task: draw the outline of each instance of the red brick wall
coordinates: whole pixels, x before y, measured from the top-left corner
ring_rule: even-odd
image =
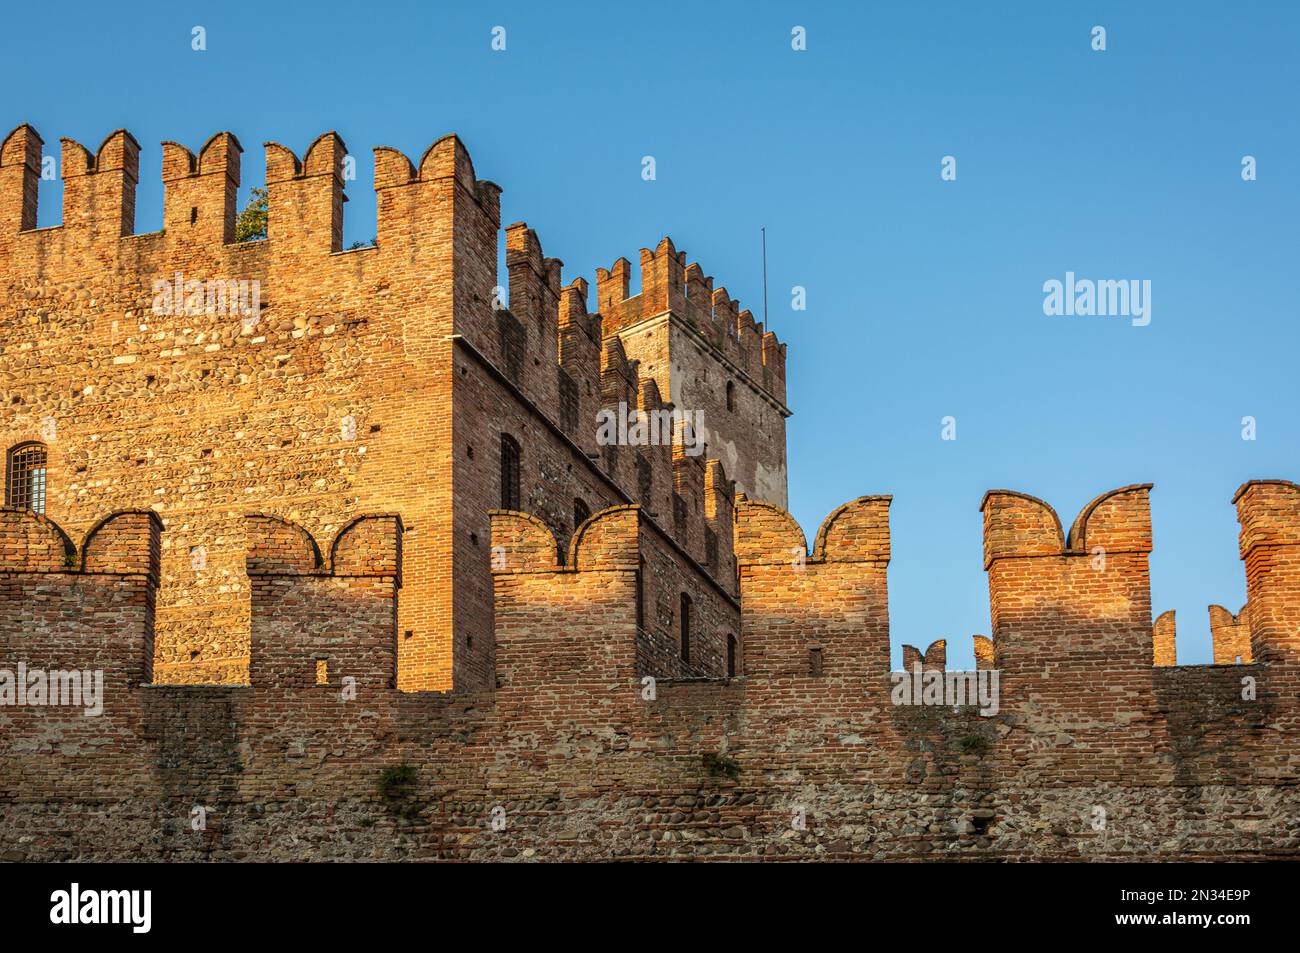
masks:
[[[77,685],[89,687],[98,672],[102,712],[88,717],[85,704],[19,705],[15,694],[0,709],[0,806],[50,798],[74,806],[78,798],[98,800],[149,796],[151,779],[138,755],[146,728],[138,702],[140,686],[151,681],[155,598],[158,584],[160,520],[152,513],[118,513],[102,521],[78,550],[59,527],[28,512],[0,509],[0,669],[13,679],[21,666],[29,673],[80,672]],[[8,847],[30,834],[22,825],[0,824]]]
[[[642,683],[634,597],[641,560],[666,544],[635,506],[617,506],[594,516],[563,567],[546,524],[522,513],[492,513],[492,541],[504,549],[495,580],[497,688],[472,694],[403,693],[386,686],[404,540],[396,518],[363,519],[326,548],[280,520],[253,519],[247,563],[253,593],[253,685],[146,687],[125,673],[144,670],[150,556],[159,527],[152,517],[129,513],[106,524],[84,554],[119,552],[99,575],[62,569],[66,545],[58,529],[27,514],[8,514],[1,534],[0,619],[25,647],[104,645],[109,617],[118,675],[99,719],[66,710],[0,709],[4,780],[0,782],[0,854],[9,859],[564,859],[591,858],[1093,859],[1294,857],[1298,665],[1285,659],[1239,666],[1105,666],[1100,656],[1108,644],[1122,661],[1129,639],[1150,649],[1150,617],[1140,626],[1146,488],[1102,497],[1054,553],[1033,533],[1056,525],[1049,509],[1009,494],[990,494],[985,515],[1002,685],[1002,711],[990,718],[948,708],[891,704],[888,675],[888,498],[862,498],[831,514],[803,562],[790,558],[805,540],[786,513],[743,499],[735,536],[744,596],[745,672],[739,679],[658,679],[652,695]],[[330,655],[330,685],[314,684],[316,655]],[[356,697],[344,699],[337,681],[360,672]],[[1107,569],[1085,565],[1099,544],[1108,552]],[[820,675],[808,669],[810,647],[822,648]],[[48,651],[32,658],[71,665],[73,657]],[[1068,614],[1080,629],[1057,632],[1054,622]],[[1291,532],[1283,514],[1273,521],[1277,539]]]
[[[306,689],[312,685],[335,693],[345,684],[364,693],[397,687],[397,593],[401,578],[401,522],[395,517],[365,517],[350,523],[334,542],[328,565],[320,561],[320,549],[310,537],[282,524],[256,516],[259,527],[249,533],[248,567],[252,596],[250,680],[258,686]]]

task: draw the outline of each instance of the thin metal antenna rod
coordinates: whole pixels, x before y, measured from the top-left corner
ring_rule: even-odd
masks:
[[[763,330],[765,333],[768,329],[767,275],[766,242],[765,227],[761,227],[762,239],[762,270],[763,292]]]

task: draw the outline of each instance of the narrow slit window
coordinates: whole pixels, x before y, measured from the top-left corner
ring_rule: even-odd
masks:
[[[509,434],[501,434],[501,508],[509,510],[520,510],[520,446]]]
[[[635,580],[636,590],[635,610],[636,616],[636,626],[639,631],[644,629],[644,568],[645,570],[644,558],[640,558]]]
[[[691,660],[691,628],[692,600],[688,594],[684,593],[681,595],[680,612],[680,658],[683,663],[689,664]]]

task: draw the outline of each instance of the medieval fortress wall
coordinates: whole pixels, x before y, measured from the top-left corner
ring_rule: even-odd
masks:
[[[1300,486],[1280,481],[1250,481],[1235,495],[1249,602],[1237,615],[1214,609],[1215,666],[1177,666],[1172,618],[1151,618],[1148,484],[1102,494],[1065,530],[1049,505],[1020,493],[991,491],[981,504],[993,630],[976,638],[978,675],[999,678],[995,708],[899,700],[889,661],[889,497],[859,497],[828,516],[810,547],[784,503],[784,350],[670,245],[642,253],[641,293],[629,297],[625,261],[596,276],[599,313],[589,313],[582,279],[566,286],[526,225],[506,229],[510,308],[496,300],[497,187],[478,179],[455,138],[440,139],[415,165],[393,150],[377,150],[378,247],[341,252],[342,142],[327,133],[301,159],[269,144],[270,233],[266,242],[232,243],[239,143],[222,133],[197,155],[166,145],[164,231],[130,235],[138,147],[126,132],[113,134],[95,154],[64,141],[65,224],[34,230],[40,138],[22,126],[0,146],[0,435],[8,447],[39,441],[49,450],[45,515],[17,506],[0,509],[0,691],[24,695],[0,706],[0,857],[7,859],[529,859],[632,858],[1037,859],[1260,858],[1300,856]],[[710,447],[600,444],[587,422],[619,403],[650,410],[694,399],[706,404]],[[175,272],[261,281],[257,318],[154,313],[152,280]],[[917,685],[943,683],[945,645],[906,653]],[[501,508],[504,435],[520,444],[518,506]],[[102,684],[97,713],[66,699],[71,673]]]
[[[506,229],[509,308],[498,285],[499,187],[476,177],[468,154],[453,135],[439,139],[414,163],[392,148],[375,149],[376,245],[342,250],[345,145],[335,132],[319,136],[301,159],[277,143],[267,143],[268,230],[266,240],[233,242],[241,146],[229,132],[213,136],[196,155],[177,143],[163,143],[164,228],[133,235],[139,146],[126,130],[112,133],[94,154],[72,140],[62,140],[63,224],[35,229],[43,141],[25,124],[0,142],[0,439],[6,449],[39,442],[47,451],[45,514],[77,534],[111,511],[152,509],[164,522],[154,675],[167,683],[247,683],[251,597],[243,571],[246,514],[276,515],[328,539],[359,514],[395,511],[405,519],[405,591],[399,612],[402,687],[412,690],[482,689],[493,684],[492,603],[488,510],[502,505],[502,439],[517,443],[518,507],[541,517],[567,546],[580,513],[636,502],[676,546],[669,575],[689,574],[696,598],[730,602],[731,624],[706,634],[715,641],[735,632],[735,567],[730,554],[732,483],[764,499],[785,500],[784,347],[666,240],[642,255],[642,291],[628,296],[628,261],[620,259],[599,287],[614,322],[587,311],[587,282],[560,285],[561,262],[543,256],[536,234],[521,222]],[[689,410],[704,421],[696,448],[673,448],[671,441],[599,443],[595,421],[601,408],[670,415],[688,377]],[[651,617],[670,629],[677,610],[665,595]],[[258,290],[253,315],[233,307],[250,284]],[[617,330],[636,311],[635,351]],[[762,404],[764,439],[756,440],[750,410]],[[682,674],[720,674],[693,661],[681,663]]]

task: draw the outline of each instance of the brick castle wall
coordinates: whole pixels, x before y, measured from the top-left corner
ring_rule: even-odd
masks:
[[[496,621],[494,690],[451,693],[398,692],[394,625],[404,590],[404,526],[395,516],[360,519],[324,546],[298,527],[260,515],[249,519],[246,576],[253,595],[251,686],[158,686],[147,681],[160,523],[152,514],[117,514],[80,547],[47,519],[7,510],[0,525],[0,617],[4,622],[0,667],[104,664],[104,714],[88,719],[78,709],[0,707],[5,785],[0,790],[0,850],[7,859],[586,859],[749,858],[792,859],[1258,859],[1296,857],[1300,660],[1288,635],[1286,606],[1300,591],[1288,572],[1300,539],[1300,486],[1248,483],[1237,496],[1252,609],[1249,620],[1256,662],[1238,665],[1154,666],[1146,562],[1151,543],[1146,485],[1099,496],[1065,535],[1047,504],[1009,491],[989,493],[983,507],[1001,709],[986,718],[969,707],[892,703],[887,588],[889,497],[862,497],[828,516],[810,549],[791,517],[767,502],[739,500],[736,523],[744,668],[736,678],[646,678],[637,593],[644,566],[672,545],[634,504],[595,513],[560,562],[556,537],[539,517],[505,510],[491,513]],[[926,654],[926,672],[943,672],[936,645]],[[730,605],[720,592],[709,612],[726,617]]]
[[[126,130],[115,131],[94,153],[69,139],[62,142],[63,224],[35,229],[43,140],[25,124],[0,142],[0,437],[4,448],[40,441],[48,450],[46,514],[73,533],[85,533],[104,512],[152,510],[163,521],[154,669],[159,682],[245,684],[249,677],[252,596],[243,567],[249,513],[264,513],[330,539],[359,515],[400,513],[406,527],[398,641],[401,687],[411,691],[491,688],[494,657],[488,511],[502,504],[500,436],[510,434],[521,447],[521,503],[568,543],[576,514],[634,502],[678,545],[672,572],[735,591],[729,551],[732,470],[770,499],[784,502],[784,346],[742,321],[725,334],[721,319],[735,303],[720,294],[712,343],[684,371],[646,370],[599,313],[587,313],[585,280],[562,286],[560,260],[543,256],[537,235],[522,222],[506,228],[508,303],[497,274],[501,189],[479,177],[457,137],[442,137],[414,163],[393,148],[375,149],[376,244],[342,249],[346,146],[335,132],[319,136],[301,158],[277,143],[267,143],[268,230],[266,240],[233,242],[242,145],[230,132],[215,135],[197,152],[163,143],[164,228],[148,235],[133,233],[140,146]],[[668,445],[598,446],[596,415],[603,408],[671,410],[685,373],[739,382],[731,411],[686,389],[705,414],[709,455],[690,457]],[[638,301],[656,301],[659,349],[700,313],[697,299],[666,312],[651,263]],[[256,314],[211,307],[202,292],[209,285],[229,286],[232,300],[257,287]]]
[[[46,692],[0,708],[0,856],[9,859],[1018,858],[1295,857],[1300,624],[1300,488],[1278,480],[1247,483],[1236,495],[1249,602],[1236,616],[1211,607],[1216,664],[1178,667],[1173,614],[1151,621],[1149,485],[1125,487],[1089,503],[1067,534],[1049,506],[1022,494],[994,490],[982,504],[993,630],[975,639],[978,672],[1000,677],[999,711],[897,703],[888,653],[889,497],[861,497],[830,514],[811,545],[786,511],[785,348],[668,240],[641,252],[638,294],[625,258],[596,273],[595,303],[523,222],[505,228],[506,288],[499,283],[500,188],[478,177],[461,142],[444,136],[414,162],[392,148],[375,149],[376,245],[342,250],[346,147],[335,132],[318,137],[302,156],[267,143],[268,238],[233,242],[241,144],[223,132],[197,152],[163,143],[164,229],[134,234],[139,145],[121,129],[94,151],[62,141],[63,224],[35,229],[42,139],[24,125],[0,143],[0,435],[5,449],[39,441],[48,453],[45,515],[0,509],[0,697],[52,672]],[[700,454],[678,424],[668,442],[598,441],[596,415],[621,406],[648,414],[703,413]],[[191,282],[259,295],[247,312],[190,305]],[[946,678],[946,642],[903,650],[909,677]],[[518,448],[518,505],[503,508],[506,438]],[[48,693],[100,688],[98,713]]]

